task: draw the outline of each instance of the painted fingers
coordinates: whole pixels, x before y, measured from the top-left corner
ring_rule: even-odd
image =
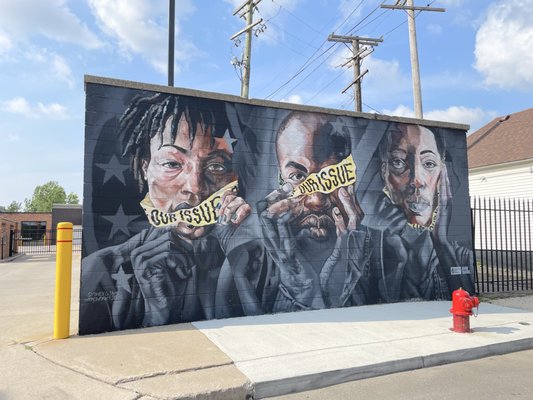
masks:
[[[339,208],[340,207],[333,207],[333,218],[336,224],[337,236],[339,236],[347,231],[356,230],[364,216],[364,214],[356,198],[353,186],[343,187],[338,190],[338,197],[346,215],[346,222]]]
[[[218,216],[219,214],[218,222],[223,225],[231,223],[235,225],[239,225],[250,215],[252,210],[249,204],[242,198],[236,195],[232,190],[227,190],[222,196],[219,205]]]

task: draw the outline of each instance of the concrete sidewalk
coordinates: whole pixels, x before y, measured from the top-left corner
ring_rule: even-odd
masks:
[[[0,264],[0,316],[2,320],[0,337],[0,399],[66,398],[71,399],[103,398],[110,399],[230,399],[261,398],[320,387],[356,379],[533,348],[533,311],[481,303],[479,316],[471,320],[473,334],[459,334],[449,331],[451,320],[448,302],[416,302],[209,321],[70,338],[56,341],[51,340],[53,319],[53,292],[55,263],[53,257],[21,257],[10,263]],[[72,333],[76,332],[79,278],[79,257],[74,260]],[[513,304],[510,299],[505,299],[506,304],[522,306],[529,304],[518,297]]]

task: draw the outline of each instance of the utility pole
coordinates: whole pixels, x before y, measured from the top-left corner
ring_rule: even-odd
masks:
[[[175,0],[169,0],[169,27],[168,50],[168,86],[174,86],[174,50],[175,44],[174,46],[175,30]]]
[[[353,56],[344,64],[340,67],[346,66],[351,60],[353,62],[354,80],[341,93],[345,93],[350,87],[354,85],[355,111],[360,112],[362,111],[361,81],[364,75],[369,72],[367,68],[362,74],[361,71],[361,60],[370,54],[374,51],[373,47],[378,45],[383,39],[368,38],[356,36],[345,36],[330,34],[328,37],[328,41],[340,42],[345,43],[350,43],[352,46],[352,52]],[[367,46],[371,46],[372,49],[367,52],[368,48],[366,47],[361,48],[360,45]]]
[[[241,97],[248,98],[249,96],[249,87],[251,64],[252,29],[256,26],[264,21],[260,19],[253,24],[253,10],[258,5],[261,0],[247,0],[234,11],[233,15],[239,14],[239,17],[246,15],[246,27],[232,36],[229,40],[233,40],[242,34],[246,32],[245,47],[242,63],[243,71],[241,85]],[[247,8],[244,12],[243,10],[247,5]]]
[[[445,8],[423,7],[415,7],[413,0],[397,0],[395,5],[388,5],[382,4],[380,8],[405,10],[407,12],[408,20],[409,39],[410,49],[410,55],[412,74],[413,93],[415,114],[416,118],[422,119],[423,117],[422,101],[420,75],[418,54],[416,32],[415,15],[415,11],[426,11],[445,12]]]

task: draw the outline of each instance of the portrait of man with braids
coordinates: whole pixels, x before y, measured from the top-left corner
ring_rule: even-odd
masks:
[[[152,225],[123,243],[98,250],[82,260],[81,298],[91,300],[91,293],[105,293],[104,298],[80,302],[80,333],[88,333],[215,318],[218,309],[224,310],[224,293],[232,293],[232,276],[221,272],[227,254],[235,244],[230,238],[236,229],[251,213],[251,208],[237,192],[237,176],[232,161],[234,141],[223,102],[158,93],[135,97],[120,119],[118,133],[123,145],[122,156],[130,159],[132,173],[139,187],[139,198]],[[210,208],[210,214],[200,207]],[[201,223],[194,223],[201,216]],[[157,226],[162,221],[167,222]]]

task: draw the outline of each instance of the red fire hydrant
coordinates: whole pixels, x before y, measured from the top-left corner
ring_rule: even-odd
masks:
[[[470,296],[469,293],[461,288],[459,288],[452,293],[452,307],[450,311],[453,315],[453,328],[450,328],[453,332],[466,333],[473,332],[470,328],[470,322],[469,317],[473,314],[472,309],[479,306],[479,299],[475,296]]]

